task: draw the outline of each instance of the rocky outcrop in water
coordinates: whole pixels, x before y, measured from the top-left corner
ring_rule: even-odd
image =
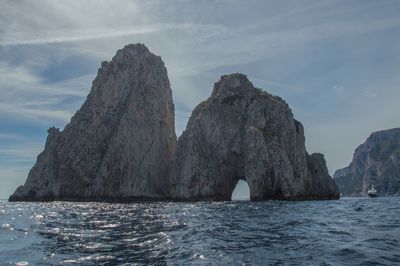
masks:
[[[31,170],[24,186],[19,187],[9,201],[30,200],[110,200],[161,199],[169,197],[169,188],[168,177],[170,172],[171,160],[176,144],[174,121],[174,108],[171,91],[166,69],[160,57],[153,54],[142,44],[128,45],[117,52],[110,62],[103,62],[93,83],[91,91],[82,107],[72,118],[70,122],[61,133],[57,128],[50,128],[44,151],[38,156],[37,161]]]
[[[172,197],[181,200],[230,200],[232,192],[239,179],[246,180],[249,186],[251,200],[282,199],[335,199],[339,197],[339,191],[333,180],[329,175],[323,155],[319,154],[308,155],[305,148],[305,141],[303,127],[300,122],[295,120],[289,107],[281,98],[274,96],[254,87],[244,74],[231,74],[223,76],[215,85],[211,97],[197,106],[192,113],[186,129],[178,141],[171,175]]]
[[[86,101],[63,131],[50,127],[44,151],[39,155],[24,185],[18,188],[9,201],[81,200],[87,201],[174,200],[229,200],[239,178],[248,181],[252,200],[279,199],[333,199],[339,197],[338,189],[328,173],[325,161],[321,154],[308,155],[305,148],[304,132],[301,123],[295,120],[289,107],[282,99],[255,88],[243,74],[224,75],[216,84],[211,97],[196,107],[175,151],[176,141],[174,122],[174,107],[167,72],[160,57],[154,55],[141,43],[120,49],[110,62],[103,62]]]
[[[348,196],[366,196],[369,189],[373,184],[378,191],[380,196],[400,196],[400,128],[386,130],[377,132],[370,135],[366,141],[355,150],[352,161],[349,166],[338,170],[334,174],[334,178],[340,189],[341,193]]]

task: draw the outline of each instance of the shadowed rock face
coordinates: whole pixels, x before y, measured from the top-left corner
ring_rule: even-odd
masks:
[[[374,184],[380,196],[400,196],[400,128],[391,129],[377,132],[370,135],[366,141],[355,150],[352,161],[349,166],[338,170],[334,174],[334,178],[344,196],[366,196],[369,188]]]
[[[322,154],[308,155],[305,148],[305,140],[302,124],[295,120],[289,106],[280,98],[269,94],[254,87],[244,74],[232,74],[223,76],[215,85],[210,99],[201,103],[194,109],[186,129],[179,139],[173,165],[171,177],[171,192],[173,198],[184,200],[230,200],[232,192],[239,179],[246,180],[249,186],[251,200],[282,199],[335,199],[339,197],[339,190],[328,173],[325,161]]]
[[[24,186],[19,187],[10,198],[11,201],[26,200],[96,200],[157,199],[169,197],[168,177],[170,172],[170,161],[175,148],[176,140],[174,124],[174,108],[171,91],[166,69],[160,57],[153,54],[142,44],[127,46],[117,52],[111,62],[103,62],[93,83],[91,91],[82,107],[74,116],[62,132],[54,128],[50,128],[44,151],[38,156],[36,164],[31,170]]]

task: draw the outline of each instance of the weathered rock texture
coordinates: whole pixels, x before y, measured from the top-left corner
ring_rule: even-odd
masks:
[[[170,172],[171,160],[176,144],[174,121],[174,108],[171,91],[166,69],[160,57],[153,54],[142,44],[127,46],[119,50],[110,62],[103,62],[93,83],[91,91],[81,109],[72,117],[71,121],[62,132],[55,128],[50,128],[44,151],[38,156],[36,164],[31,170],[24,186],[19,187],[10,198],[11,201],[26,200],[102,200],[161,199],[169,197],[168,177]]]
[[[236,184],[239,179],[246,180],[249,186],[251,200],[282,199],[335,199],[339,197],[339,191],[333,180],[329,175],[323,155],[317,154],[308,155],[305,148],[305,141],[303,127],[300,122],[296,121],[288,105],[280,97],[274,96],[254,87],[244,74],[231,74],[223,76],[215,85],[211,97],[197,106],[192,113],[186,129],[179,139],[173,165],[171,177],[172,197],[181,200],[229,200]]]
[[[334,174],[334,178],[340,189],[341,193],[348,196],[366,196],[368,188],[374,185],[378,191],[380,196],[400,196],[400,128],[397,128],[388,130],[376,132],[370,135],[366,141],[355,150],[352,161],[349,166],[338,170]]]
[[[307,155],[302,124],[295,120],[289,107],[282,99],[255,88],[243,74],[224,75],[216,84],[211,97],[196,107],[192,114],[186,130],[180,138],[177,150],[175,153],[176,139],[174,125],[174,107],[166,69],[160,57],[154,55],[142,44],[127,46],[116,53],[111,62],[103,62],[86,101],[62,132],[55,128],[50,128],[44,151],[40,154],[25,183],[10,197],[10,201],[77,200],[113,200],[117,201],[134,200],[229,200],[239,178],[248,181],[252,200],[277,199],[330,199],[339,197],[338,189],[328,173],[322,154]]]

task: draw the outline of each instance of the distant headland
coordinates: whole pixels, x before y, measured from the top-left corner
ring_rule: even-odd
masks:
[[[377,190],[379,196],[400,196],[400,128],[391,129],[375,132],[370,135],[367,140],[356,149],[354,153],[352,162],[345,168],[337,170],[334,174],[335,180],[344,196],[366,196],[369,188],[373,185]]]

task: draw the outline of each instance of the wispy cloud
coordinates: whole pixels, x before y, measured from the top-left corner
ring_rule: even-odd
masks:
[[[41,143],[31,143],[30,141],[26,140],[22,142],[20,140],[19,143],[20,144],[10,145],[7,147],[1,147],[0,150],[0,158],[14,161],[13,162],[13,163],[18,162],[30,162],[34,161],[37,156],[43,149],[44,145]]]
[[[109,38],[117,37],[121,36],[138,34],[151,33],[161,30],[154,26],[149,26],[147,27],[141,27],[134,29],[108,28],[81,29],[75,30],[65,30],[61,32],[57,31],[40,32],[40,34],[36,34],[33,36],[28,32],[19,32],[3,37],[0,41],[0,45],[10,45],[33,44],[53,43],[66,42],[70,42],[94,39]]]
[[[276,86],[276,87],[288,89],[294,92],[300,92],[305,91],[304,89],[293,86],[292,86],[278,82],[265,79],[255,78],[256,77],[251,77],[251,80],[254,80],[262,83],[268,85]]]
[[[71,112],[60,110],[44,109],[30,108],[22,106],[16,106],[12,104],[8,104],[0,103],[0,111],[3,115],[5,114],[12,115],[15,119],[15,117],[24,118],[30,122],[33,123],[45,124],[49,124],[49,121],[59,121],[63,123],[69,122],[70,118],[71,118],[73,113]],[[25,104],[25,105],[29,105],[29,103]]]
[[[343,92],[345,89],[345,87],[341,85],[334,85],[332,88],[332,90],[340,92]]]
[[[25,141],[27,140],[26,137],[19,135],[15,134],[1,133],[0,134],[0,140],[9,140],[18,141],[25,140]]]
[[[377,95],[377,93],[367,90],[364,90],[363,92],[364,96],[369,97],[376,97]]]
[[[93,78],[94,74],[70,78],[56,82],[46,82],[40,75],[36,74],[26,66],[20,65],[15,66],[3,64],[0,63],[0,92],[3,94],[3,100],[5,95],[11,95],[21,93],[28,93],[37,94],[37,93],[49,95],[63,95],[78,96],[82,97],[87,95],[87,89],[82,89],[82,84],[87,85],[89,81]]]
[[[164,30],[182,29],[189,30],[194,30],[202,28],[215,28],[215,26],[184,23],[179,24],[175,23],[165,23],[163,24],[153,24],[149,25],[114,28],[96,28],[74,29],[52,30],[37,32],[33,34],[30,32],[11,32],[3,36],[0,40],[0,45],[12,45],[35,44],[47,44],[52,43],[73,42],[98,39],[111,38],[134,35],[155,33]]]
[[[11,117],[15,120],[22,119],[29,123],[49,124],[49,121],[58,121],[62,123],[68,122],[73,114],[76,110],[72,110],[60,109],[60,104],[71,98],[79,98],[83,100],[86,96],[89,90],[92,75],[78,77],[51,83],[46,82],[27,68],[20,66],[7,66],[3,64],[0,67],[0,92],[2,96],[0,99],[0,117]]]

